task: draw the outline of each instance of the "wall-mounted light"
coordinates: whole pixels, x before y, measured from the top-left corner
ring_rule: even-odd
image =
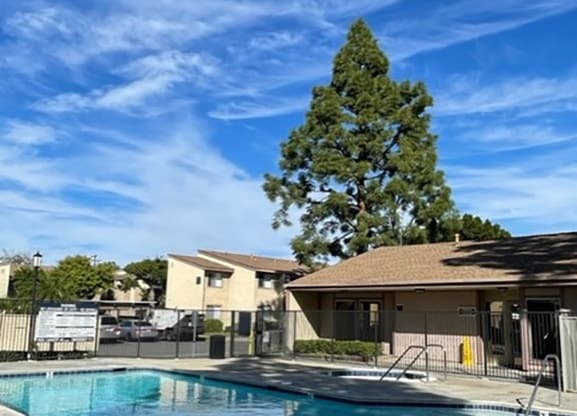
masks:
[[[196,284],[199,285],[201,284],[202,278],[201,276],[197,276],[196,279]]]

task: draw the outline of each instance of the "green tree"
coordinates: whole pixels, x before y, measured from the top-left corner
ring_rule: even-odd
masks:
[[[41,268],[38,273],[38,279],[36,296],[38,300],[73,300],[77,298],[73,286],[70,281],[62,280]],[[28,267],[22,267],[16,270],[13,277],[13,285],[14,291],[13,296],[22,299],[30,299],[32,296],[32,291],[34,279],[34,268]]]
[[[265,174],[264,190],[271,201],[281,203],[273,219],[273,228],[291,225],[289,212],[294,209],[300,213],[301,232],[291,241],[292,249],[299,262],[309,265],[332,256],[345,258],[362,253],[376,246],[398,244],[406,230],[427,230],[430,223],[443,217],[453,206],[443,173],[437,169],[436,136],[429,132],[430,116],[426,110],[434,103],[423,83],[397,82],[389,77],[389,62],[366,24],[360,19],[352,24],[346,43],[335,56],[330,85],[314,87],[311,104],[304,124],[292,131],[281,147],[280,176]]]
[[[155,258],[153,259],[146,259],[128,264],[124,269],[127,272],[133,275],[136,279],[141,280],[151,288],[155,300],[160,304],[164,303],[165,294],[167,271],[168,265],[167,260],[159,258]]]
[[[112,288],[114,281],[114,273],[118,268],[113,262],[104,262],[93,265],[90,257],[79,255],[67,257],[59,262],[57,266],[49,273],[51,278],[70,288],[76,299],[91,299],[96,295]]]

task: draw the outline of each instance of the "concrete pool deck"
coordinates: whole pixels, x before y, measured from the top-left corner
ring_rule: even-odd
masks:
[[[95,358],[85,360],[0,363],[0,375],[44,372],[71,371],[125,367],[138,367],[185,371],[215,379],[253,385],[259,387],[274,388],[291,392],[312,394],[322,397],[378,404],[413,403],[425,403],[457,405],[461,404],[492,403],[501,404],[520,409],[519,401],[526,405],[532,390],[532,385],[505,380],[492,380],[470,377],[449,376],[447,381],[435,382],[400,383],[345,379],[329,376],[327,371],[345,368],[345,366],[321,363],[302,363],[286,360],[259,359],[255,358],[218,360],[198,359],[131,359]],[[556,391],[543,386],[538,393],[535,408],[561,413],[577,412],[577,393],[563,393],[562,411],[556,407]],[[0,416],[13,416],[19,413],[0,407]]]

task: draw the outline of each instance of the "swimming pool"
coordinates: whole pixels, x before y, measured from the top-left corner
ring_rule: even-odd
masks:
[[[313,398],[297,394],[293,394],[204,379],[193,376],[160,371],[136,370],[132,371],[99,372],[9,377],[0,377],[0,403],[31,416],[101,416],[130,415],[155,416],[202,415],[206,416],[249,415],[261,416],[278,415],[291,416],[352,415],[375,416],[481,416],[509,416],[514,413],[499,411],[474,409],[431,407],[410,407],[366,406]]]

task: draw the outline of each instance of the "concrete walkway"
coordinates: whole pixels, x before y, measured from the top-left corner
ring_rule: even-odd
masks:
[[[160,360],[148,359],[101,359],[97,358],[77,361],[29,362],[0,363],[0,374],[124,367],[149,367],[186,371],[220,380],[244,383],[260,387],[273,387],[292,392],[309,393],[327,398],[345,398],[352,401],[389,404],[407,403],[469,404],[478,402],[503,404],[520,408],[519,402],[526,404],[533,386],[512,381],[499,381],[476,378],[450,376],[446,382],[425,382],[403,383],[345,379],[330,376],[326,372],[343,367],[321,363],[315,364],[280,360],[248,359],[211,360],[205,359]],[[546,388],[539,389],[537,408],[560,412],[554,405],[556,398],[556,391]],[[563,393],[563,413],[577,412],[577,393]],[[4,413],[0,410],[0,416],[14,415],[14,413]]]

